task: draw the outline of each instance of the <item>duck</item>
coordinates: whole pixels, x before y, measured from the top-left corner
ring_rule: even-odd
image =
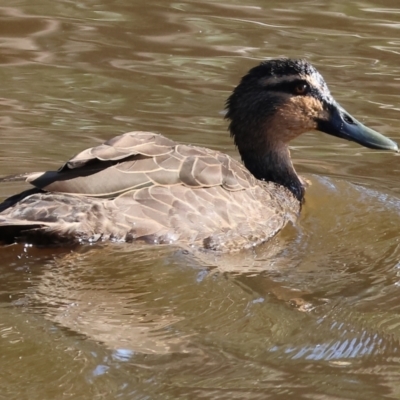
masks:
[[[295,171],[288,146],[289,142],[304,133],[315,130],[357,143],[368,148],[399,151],[395,142],[359,122],[334,100],[323,77],[311,63],[302,59],[279,58],[266,60],[249,70],[240,81],[227,100],[225,117],[229,122],[229,130],[241,158],[241,162],[221,152],[188,144],[178,143],[157,133],[139,131],[129,132],[81,152],[70,159],[56,171],[37,172],[5,177],[3,181],[24,181],[32,187],[6,199],[0,205],[0,240],[2,244],[25,243],[45,246],[113,241],[130,243],[137,241],[158,244],[174,244],[219,252],[228,252],[251,248],[269,240],[291,221],[295,221],[300,213],[305,194],[305,184]]]

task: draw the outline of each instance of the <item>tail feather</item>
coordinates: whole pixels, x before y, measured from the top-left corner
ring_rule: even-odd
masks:
[[[0,213],[15,205],[15,204],[19,202],[25,198],[33,194],[43,192],[39,189],[35,188],[32,188],[12,196],[4,200],[0,205]]]
[[[9,222],[0,219],[0,243],[5,244],[11,244],[17,241],[21,241],[17,238],[25,238],[27,235],[30,236],[35,232],[38,233],[42,228],[43,230],[43,225],[38,224],[34,224],[24,223],[18,224],[17,221]]]
[[[59,229],[53,224],[42,223],[37,221],[36,222],[12,220],[0,218],[0,244],[27,243],[41,246],[58,245],[71,245],[79,243],[84,235],[82,233],[75,230]]]
[[[9,182],[26,181],[28,177],[29,177],[32,175],[42,174],[40,173],[21,173],[23,174],[18,174],[5,176],[0,178],[0,183],[5,182]]]

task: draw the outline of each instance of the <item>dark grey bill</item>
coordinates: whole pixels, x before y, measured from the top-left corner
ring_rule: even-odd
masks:
[[[330,108],[330,115],[328,120],[319,120],[317,129],[328,134],[341,138],[356,142],[357,143],[368,148],[399,151],[397,143],[377,132],[367,127],[358,121],[338,105],[336,105]]]

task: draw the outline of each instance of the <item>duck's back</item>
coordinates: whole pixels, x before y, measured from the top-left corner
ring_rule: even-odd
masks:
[[[50,243],[103,240],[109,239],[131,241],[140,239],[158,243],[169,243],[178,242],[218,250],[228,250],[249,247],[262,242],[276,234],[299,210],[300,204],[289,191],[281,186],[256,180],[243,165],[225,154],[204,148],[178,144],[160,135],[147,132],[130,132],[82,152],[70,160],[58,171],[28,174],[19,176],[38,188],[5,200],[0,215],[0,239],[5,242],[24,241],[35,243]]]

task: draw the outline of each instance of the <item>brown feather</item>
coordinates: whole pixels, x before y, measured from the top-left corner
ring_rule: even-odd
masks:
[[[300,204],[285,188],[256,180],[242,165],[227,155],[204,148],[178,144],[160,135],[144,132],[131,132],[112,139],[99,146],[84,151],[72,158],[58,171],[25,175],[26,181],[37,187],[38,191],[12,203],[0,214],[0,239],[4,241],[63,242],[110,240],[130,241],[139,239],[160,243],[183,242],[215,250],[229,250],[252,246],[267,240],[285,225],[299,210]]]

